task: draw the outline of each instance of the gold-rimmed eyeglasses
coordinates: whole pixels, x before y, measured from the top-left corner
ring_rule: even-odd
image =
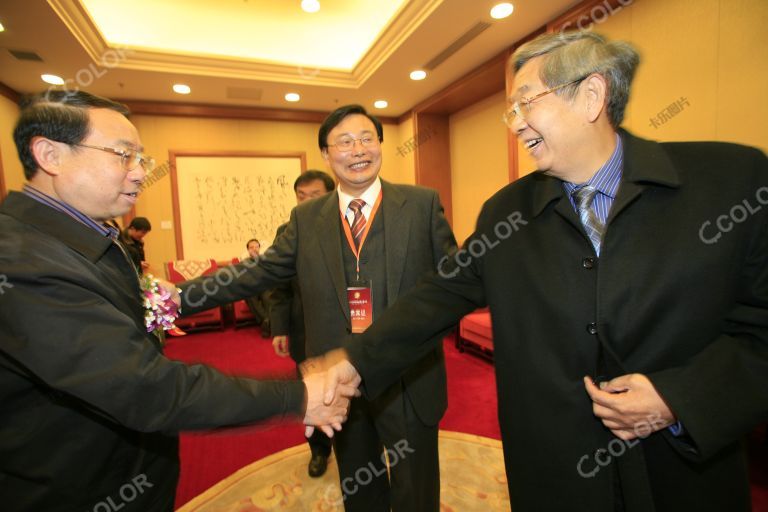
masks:
[[[145,155],[141,152],[130,149],[124,149],[101,146],[96,146],[78,143],[72,145],[99,150],[112,153],[121,157],[123,168],[128,172],[133,171],[140,163],[147,173],[151,172],[154,168],[155,164],[155,160],[151,157]]]
[[[519,117],[524,120],[529,112],[530,112],[532,103],[544,96],[568,86],[570,86],[581,82],[586,79],[589,75],[586,75],[575,80],[558,85],[535,95],[529,98],[522,98],[511,105],[503,115],[503,120],[505,124],[511,128],[516,117]]]
[[[339,152],[350,152],[354,147],[356,142],[360,142],[361,146],[368,148],[375,146],[378,142],[378,138],[372,135],[366,135],[358,139],[350,137],[343,137],[339,139],[333,144],[329,144],[329,146],[334,146]]]

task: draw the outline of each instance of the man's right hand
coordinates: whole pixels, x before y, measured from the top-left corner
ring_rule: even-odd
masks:
[[[338,431],[342,428],[341,424],[347,419],[351,398],[360,395],[356,385],[340,383],[335,387],[331,399],[325,403],[327,378],[324,372],[314,372],[302,377],[307,391],[306,397],[307,401],[304,422],[308,426],[306,430],[307,438],[311,435],[314,427],[318,427],[329,437],[333,437],[334,430]]]
[[[276,354],[281,357],[285,357],[289,355],[289,340],[287,336],[283,335],[279,336],[275,336],[273,339],[272,344]]]

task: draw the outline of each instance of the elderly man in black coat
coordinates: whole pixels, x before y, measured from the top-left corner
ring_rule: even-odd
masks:
[[[411,362],[435,346],[426,340],[473,309],[489,304],[493,324],[499,413],[512,509],[517,512],[575,509],[593,512],[693,510],[701,511],[750,510],[744,452],[739,439],[768,417],[768,159],[757,149],[722,143],[658,143],[638,138],[619,128],[639,57],[631,45],[608,41],[591,31],[544,35],[520,47],[512,57],[515,74],[506,121],[537,163],[539,171],[501,189],[482,208],[475,232],[455,258],[444,258],[437,275],[398,300],[366,333],[345,343],[346,351],[329,376],[344,381],[359,372],[367,396],[376,396]]]

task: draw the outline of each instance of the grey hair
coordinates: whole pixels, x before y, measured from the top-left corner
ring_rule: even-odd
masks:
[[[617,129],[622,122],[629,97],[631,83],[640,60],[640,56],[634,47],[628,43],[619,41],[608,42],[605,37],[590,31],[570,31],[542,35],[519,47],[512,56],[512,65],[515,72],[531,59],[544,56],[539,77],[547,87],[551,87],[577,80],[595,73],[604,77],[608,84],[608,94],[607,112],[612,125]],[[568,98],[574,97],[578,83],[555,92]]]

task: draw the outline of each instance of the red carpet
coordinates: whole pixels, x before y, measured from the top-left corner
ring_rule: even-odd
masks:
[[[300,425],[273,423],[268,425],[210,433],[187,433],[181,435],[181,476],[177,493],[176,505],[180,506],[239,469],[266,456],[303,442],[303,429]],[[203,362],[230,374],[266,378],[291,378],[294,374],[294,366],[290,358],[280,358],[275,355],[269,340],[261,338],[258,327],[248,327],[238,330],[217,331],[194,334],[179,338],[171,338],[167,346],[166,354],[171,358],[187,362]],[[496,398],[494,376],[491,364],[472,355],[458,353],[449,337],[445,344],[449,394],[449,406],[440,429],[469,433],[499,439],[500,435],[496,414]],[[750,436],[750,468],[752,473],[753,512],[768,512],[768,443],[764,428]]]

